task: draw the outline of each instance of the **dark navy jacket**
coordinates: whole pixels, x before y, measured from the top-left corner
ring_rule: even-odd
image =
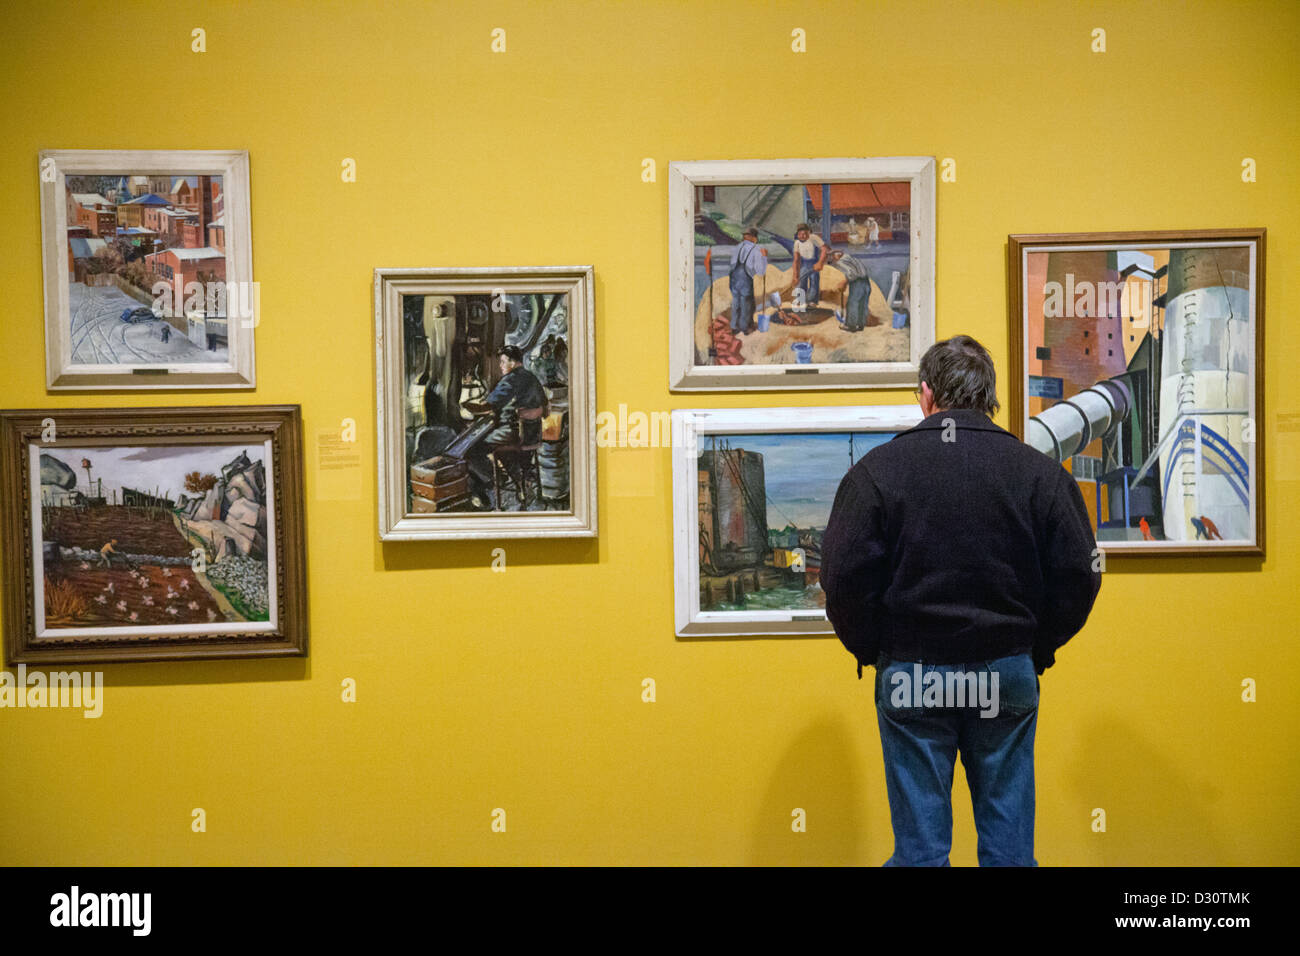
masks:
[[[484,400],[498,411],[498,426],[517,429],[519,422],[517,408],[543,408],[547,406],[547,396],[538,378],[531,372],[520,365],[506,373]],[[541,431],[541,420],[530,420],[525,422],[523,440],[530,443],[538,441]]]
[[[1039,674],[1055,661],[1055,651],[1083,627],[1099,590],[1101,574],[1091,523],[1076,482],[1064,468],[971,408],[940,411],[867,453],[842,479],[823,539],[820,576],[830,622],[861,668],[884,659],[941,663],[974,663],[1030,651]]]

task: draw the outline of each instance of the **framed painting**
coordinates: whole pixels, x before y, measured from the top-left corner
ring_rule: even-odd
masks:
[[[921,355],[934,340],[935,236],[935,173],[933,157],[674,162],[669,170],[670,297],[670,389],[679,390],[817,389],[855,387],[914,387]]]
[[[593,270],[589,265],[520,268],[376,269],[374,278],[377,368],[379,531],[383,540],[551,537],[595,537],[597,529],[596,491]]]
[[[47,386],[52,390],[127,389],[254,388],[254,342],[258,297],[252,274],[248,153],[241,151],[177,150],[46,150],[39,154],[46,339]]]
[[[5,650],[9,663],[61,663],[306,656],[308,644],[300,413],[297,406],[0,411],[0,484],[4,525]]]
[[[1010,426],[1023,440],[1064,465],[1080,486],[1101,550],[1110,555],[1264,555],[1263,445],[1263,347],[1265,232],[1263,228],[1149,232],[1012,235],[1008,244],[1012,373]]]
[[[673,490],[676,635],[680,636],[793,635],[832,634],[819,581],[821,541],[840,481],[863,454],[923,420],[918,405],[888,406],[679,410],[673,412]]]

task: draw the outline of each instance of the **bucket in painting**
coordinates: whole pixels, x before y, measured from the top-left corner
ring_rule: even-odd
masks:
[[[802,364],[811,364],[811,360],[813,349],[812,343],[807,342],[796,342],[791,345],[791,349],[795,352],[797,363]]]
[[[893,313],[893,328],[898,329],[904,328],[907,323],[908,316],[906,312],[896,312]]]
[[[757,328],[759,332],[766,332],[769,330],[770,318],[768,313],[763,312],[759,312],[757,316]]]

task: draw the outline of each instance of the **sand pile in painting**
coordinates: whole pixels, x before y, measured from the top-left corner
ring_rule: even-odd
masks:
[[[772,323],[767,332],[749,334],[736,341],[729,329],[731,298],[728,277],[714,280],[712,298],[706,293],[698,307],[694,325],[697,364],[794,364],[795,357],[791,347],[796,342],[809,342],[813,347],[811,362],[816,363],[861,362],[906,362],[910,360],[910,329],[893,329],[891,311],[887,308],[884,293],[875,282],[871,282],[870,314],[877,324],[855,333],[846,331],[833,316],[815,324],[793,326]],[[757,277],[754,282],[756,298],[761,306],[764,298],[774,292],[781,296],[782,308],[788,310],[792,306],[793,270],[769,265],[765,276]],[[828,264],[822,271],[820,304],[824,309],[843,308],[847,282],[843,274]],[[717,359],[710,363],[709,348],[717,349]]]

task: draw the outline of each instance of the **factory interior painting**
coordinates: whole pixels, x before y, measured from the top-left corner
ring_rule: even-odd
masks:
[[[1252,433],[1256,393],[1256,245],[1242,241],[1194,244],[1082,245],[1021,249],[1025,378],[1022,384],[1025,441],[1062,463],[1079,483],[1100,547],[1138,553],[1176,546],[1207,550],[1257,542],[1256,441]]]
[[[894,432],[852,432],[712,434],[698,438],[699,610],[744,612],[782,610],[824,611],[825,598],[819,584],[821,542],[838,487],[849,468],[872,448],[893,438]]]
[[[570,380],[568,293],[507,294],[500,290],[490,293],[402,295],[405,415],[408,514],[564,511],[570,510],[569,384]]]
[[[912,361],[910,321],[911,183],[892,181],[843,183],[768,183],[756,185],[698,185],[694,187],[694,353],[696,366],[783,365]]]
[[[34,479],[39,478],[39,494],[33,496],[33,533],[39,533],[42,575],[36,579],[45,601],[37,601],[38,633],[43,629],[73,636],[103,634],[105,628],[200,634],[230,624],[273,620],[274,568],[268,541],[275,538],[266,463],[268,451],[264,445],[154,445],[134,446],[32,447]]]
[[[145,365],[191,363],[226,363],[229,359],[227,328],[225,194],[221,175],[137,174],[127,171],[120,174],[67,175],[64,180],[68,314],[65,319],[73,363],[91,365]]]

